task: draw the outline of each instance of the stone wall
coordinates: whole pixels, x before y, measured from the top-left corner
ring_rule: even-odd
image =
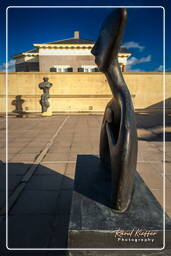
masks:
[[[48,73],[40,72],[17,72],[17,73],[8,73],[8,111],[11,112],[15,111],[16,107],[16,97],[20,101],[22,110],[28,112],[41,112],[41,107],[39,102],[42,91],[39,89],[38,84],[43,81],[43,77],[49,77],[49,81],[53,83],[53,86],[50,90],[52,105],[52,111],[56,112],[59,111],[103,111],[107,103],[111,97],[111,92],[105,77],[103,73],[54,73],[46,72]],[[132,96],[134,106],[136,109],[153,108],[162,108],[163,96],[163,81],[164,79],[162,73],[131,73],[124,73],[124,77],[127,83]],[[5,87],[5,73],[0,73],[0,84],[4,86],[0,86],[0,112],[5,112],[5,96],[6,92]],[[166,78],[166,107],[171,107],[170,101],[171,93],[171,87],[168,86],[171,84],[171,73],[167,73]]]

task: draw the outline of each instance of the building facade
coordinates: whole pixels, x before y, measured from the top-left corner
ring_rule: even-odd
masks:
[[[32,44],[36,47],[29,51],[18,54],[13,57],[16,61],[15,68],[16,66],[16,72],[76,72],[98,72],[98,69],[95,63],[95,57],[91,54],[91,50],[95,44],[92,40],[84,39],[80,38],[79,31],[75,31],[73,38],[46,43],[36,44]],[[122,72],[126,70],[126,65],[128,57],[132,54],[125,48],[121,48],[118,56],[118,60],[120,64]]]

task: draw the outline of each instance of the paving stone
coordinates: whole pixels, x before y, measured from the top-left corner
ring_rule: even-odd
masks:
[[[0,161],[0,175],[5,175],[6,171],[6,165],[1,159]]]
[[[70,211],[72,199],[72,190],[60,190],[59,197],[58,195],[57,205],[55,213],[58,215],[70,215]]]
[[[74,181],[73,179],[66,177],[68,176],[63,176],[63,177],[61,185],[61,190],[72,190],[73,189],[73,185]]]
[[[71,153],[74,153],[72,154],[76,153],[79,154],[77,153],[82,154],[87,154],[91,152],[92,152],[92,150],[91,146],[87,147],[84,147],[80,145],[80,147],[71,147]]]
[[[160,170],[157,169],[153,167],[151,163],[149,162],[138,162],[137,165],[137,169],[140,173],[142,172],[146,172],[147,174],[151,174],[151,170],[152,171],[154,175],[154,172],[156,176],[156,174],[158,175],[160,174]]]
[[[37,191],[25,190],[27,191],[23,191],[16,203],[10,212],[11,215],[32,214],[37,214],[41,215],[43,214],[50,215],[54,215],[56,212],[57,203],[57,199],[59,194],[59,191],[43,190],[44,191],[36,190]]]
[[[57,153],[59,154],[53,153],[48,153],[43,160],[43,161],[47,162],[45,161],[64,161],[69,160],[68,153],[69,155],[69,152],[65,154],[62,152]]]
[[[142,151],[138,150],[137,158],[137,162],[144,161]]]
[[[0,234],[1,240],[0,247],[1,255],[8,256],[6,248],[6,221],[5,217],[1,219],[0,220]]]
[[[151,191],[162,207],[163,207],[163,191],[165,190],[161,189],[151,189]]]
[[[169,153],[171,149],[171,143],[168,141],[166,141],[165,144],[166,148],[166,152]]]
[[[147,185],[150,189],[162,189],[163,187],[163,178],[160,174],[160,171],[154,168],[153,167],[151,163],[138,163],[138,164],[137,168],[141,176],[144,180]]]
[[[31,154],[26,153],[28,154],[21,153],[19,154],[15,154],[15,156],[14,156],[10,159],[14,162],[21,162],[34,161],[34,160],[36,156],[36,154],[33,154],[29,153]]]
[[[171,217],[171,210],[167,210],[167,214],[169,217],[170,219]]]
[[[169,180],[170,183],[171,181],[171,175],[167,175],[165,176],[167,180]],[[169,186],[170,188],[170,185]]]
[[[171,154],[170,153],[166,153],[165,156],[165,158],[166,162],[171,163]]]
[[[141,148],[143,150],[144,149],[145,151],[148,147],[149,142],[145,141],[143,141],[139,140],[138,143],[138,148]]]
[[[152,152],[149,151],[147,152],[143,152],[143,160],[146,161],[162,161],[163,157],[163,154],[160,152],[150,151]]]
[[[54,224],[55,225],[54,232],[52,233],[51,244],[50,242],[49,247],[54,248],[67,248],[67,244],[68,230],[70,216],[67,213],[66,215],[62,214],[63,215],[56,215],[56,218]]]
[[[143,144],[139,144],[141,145],[139,149],[141,149],[142,152],[149,152],[156,153],[157,152],[161,154],[161,155],[163,154],[159,151],[159,147],[158,143],[157,145],[151,142],[147,142]],[[160,147],[162,144],[163,143],[160,143]]]
[[[51,227],[54,216],[42,215],[38,214],[40,215],[25,215],[9,216],[8,227],[8,247],[11,248],[46,248],[48,247],[49,237],[51,233]]]
[[[34,142],[36,141],[31,141],[28,145],[30,148],[34,147],[32,148],[37,147],[44,148],[44,147],[46,144],[46,142],[38,141]]]
[[[21,141],[20,140],[20,139],[16,141],[14,140],[9,141],[8,146],[8,148],[13,147],[11,146],[21,149],[28,145],[29,143],[29,141],[25,142],[25,143]]]
[[[70,178],[73,179],[74,179],[75,173],[75,171],[76,163],[72,164],[69,164],[67,165],[65,175]]]
[[[30,180],[28,184],[26,186],[26,190],[59,190],[61,186],[61,182],[63,178],[63,175],[55,173],[57,174],[55,175],[50,175],[50,172],[49,175],[33,175]]]
[[[30,145],[29,145],[23,149],[22,148],[22,152],[20,153],[24,154],[24,153],[28,154],[33,153],[37,154],[41,152],[42,148],[42,146],[36,147],[32,147],[34,146],[30,147]]]
[[[59,174],[64,174],[66,166],[66,163],[41,163],[43,164],[39,165],[35,172],[35,175],[48,175],[46,174],[52,175],[56,175],[56,173]]]
[[[16,154],[8,154],[8,162],[11,162],[14,157],[18,155]],[[1,154],[0,159],[1,161],[6,162],[6,153],[5,152]]]
[[[162,177],[164,173],[164,166],[163,162],[155,162],[157,163],[152,162],[151,164],[153,168],[161,174]]]
[[[8,150],[8,152],[11,153],[18,153],[21,149],[23,147],[19,146],[21,147],[10,147],[9,145]]]
[[[6,195],[4,191],[0,191],[0,209],[1,209],[3,205],[4,207],[6,196]]]
[[[5,151],[6,143],[3,139],[2,139],[0,139],[1,143],[0,144],[1,153],[4,149]]]
[[[56,146],[51,147],[49,151],[49,153],[53,153],[57,154],[61,152],[62,153],[64,153],[69,152],[70,148],[70,146],[60,146],[59,148],[59,145],[54,145]]]
[[[51,155],[51,153],[54,154],[58,155],[59,154],[67,154],[70,150],[70,148],[68,147],[57,147],[59,148],[53,149],[49,148],[51,149],[48,151]]]
[[[79,152],[71,152],[69,155],[68,160],[71,161],[76,161],[77,159],[78,154],[79,156]],[[86,155],[87,155],[87,154],[86,153]]]
[[[151,173],[141,172],[140,174],[143,179],[148,187],[151,189],[162,189],[163,187],[163,179],[158,175],[153,176],[153,173]],[[153,178],[154,177],[156,178]]]
[[[9,176],[8,179],[8,190],[14,190],[18,184],[19,184],[21,180],[21,176]],[[6,189],[6,179],[5,175],[1,175],[0,178],[0,191],[5,191]]]
[[[29,168],[31,167],[31,164],[17,163],[9,163],[8,166],[8,175],[12,176],[13,175],[18,175],[23,176],[26,172],[28,169]]]
[[[165,167],[166,175],[171,175],[171,163],[165,163]]]
[[[166,189],[169,188],[171,188],[171,180],[169,175],[169,179],[166,175],[165,179],[165,183]]]
[[[166,191],[166,211],[171,212],[171,188],[167,188]]]

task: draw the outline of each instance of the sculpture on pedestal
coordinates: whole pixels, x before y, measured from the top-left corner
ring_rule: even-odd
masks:
[[[17,95],[15,99],[15,100],[12,101],[12,105],[13,105],[17,108],[12,112],[15,112],[19,114],[22,114],[23,112],[23,106],[22,106],[25,101],[22,99],[22,95]]]
[[[118,54],[123,33],[127,18],[127,11],[124,7],[111,12],[109,16],[104,20],[97,40],[92,50],[92,53],[95,57],[95,61],[100,71],[104,73],[108,81],[113,97],[109,103],[107,104],[102,123],[100,139],[100,158],[105,167],[111,171],[112,183],[112,208],[117,212],[122,212],[126,211],[131,201],[134,184],[134,174],[136,170],[137,154],[137,135],[134,111],[130,93],[124,80],[118,61]]]
[[[49,89],[52,87],[52,83],[50,83],[48,82],[49,78],[45,77],[43,78],[44,82],[39,83],[39,88],[43,90],[43,95],[42,93],[40,102],[42,109],[42,113],[48,112],[47,111],[50,106],[50,104],[48,100],[50,97],[49,93]]]

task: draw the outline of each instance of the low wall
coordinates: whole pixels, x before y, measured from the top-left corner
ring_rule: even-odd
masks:
[[[43,77],[48,77],[53,86],[50,91],[52,106],[52,111],[103,111],[107,103],[111,98],[111,92],[104,74],[100,73],[54,73],[46,72],[48,73],[40,72],[17,72],[15,73],[9,73],[7,78],[8,84],[8,111],[12,112],[16,110],[16,96],[21,96],[20,98],[22,110],[28,112],[41,112],[41,107],[39,102],[42,91],[39,89],[38,84],[43,81]],[[131,73],[124,73],[124,77],[131,93],[135,109],[152,108],[161,108],[163,100],[163,81],[164,79],[162,73],[143,73]],[[0,82],[2,86],[0,88],[0,112],[5,112],[5,100],[6,90],[5,86],[6,77],[5,73],[0,73]],[[170,107],[170,102],[171,88],[167,85],[171,84],[171,73],[168,73],[166,77],[167,84],[166,85],[166,91],[167,107]]]

